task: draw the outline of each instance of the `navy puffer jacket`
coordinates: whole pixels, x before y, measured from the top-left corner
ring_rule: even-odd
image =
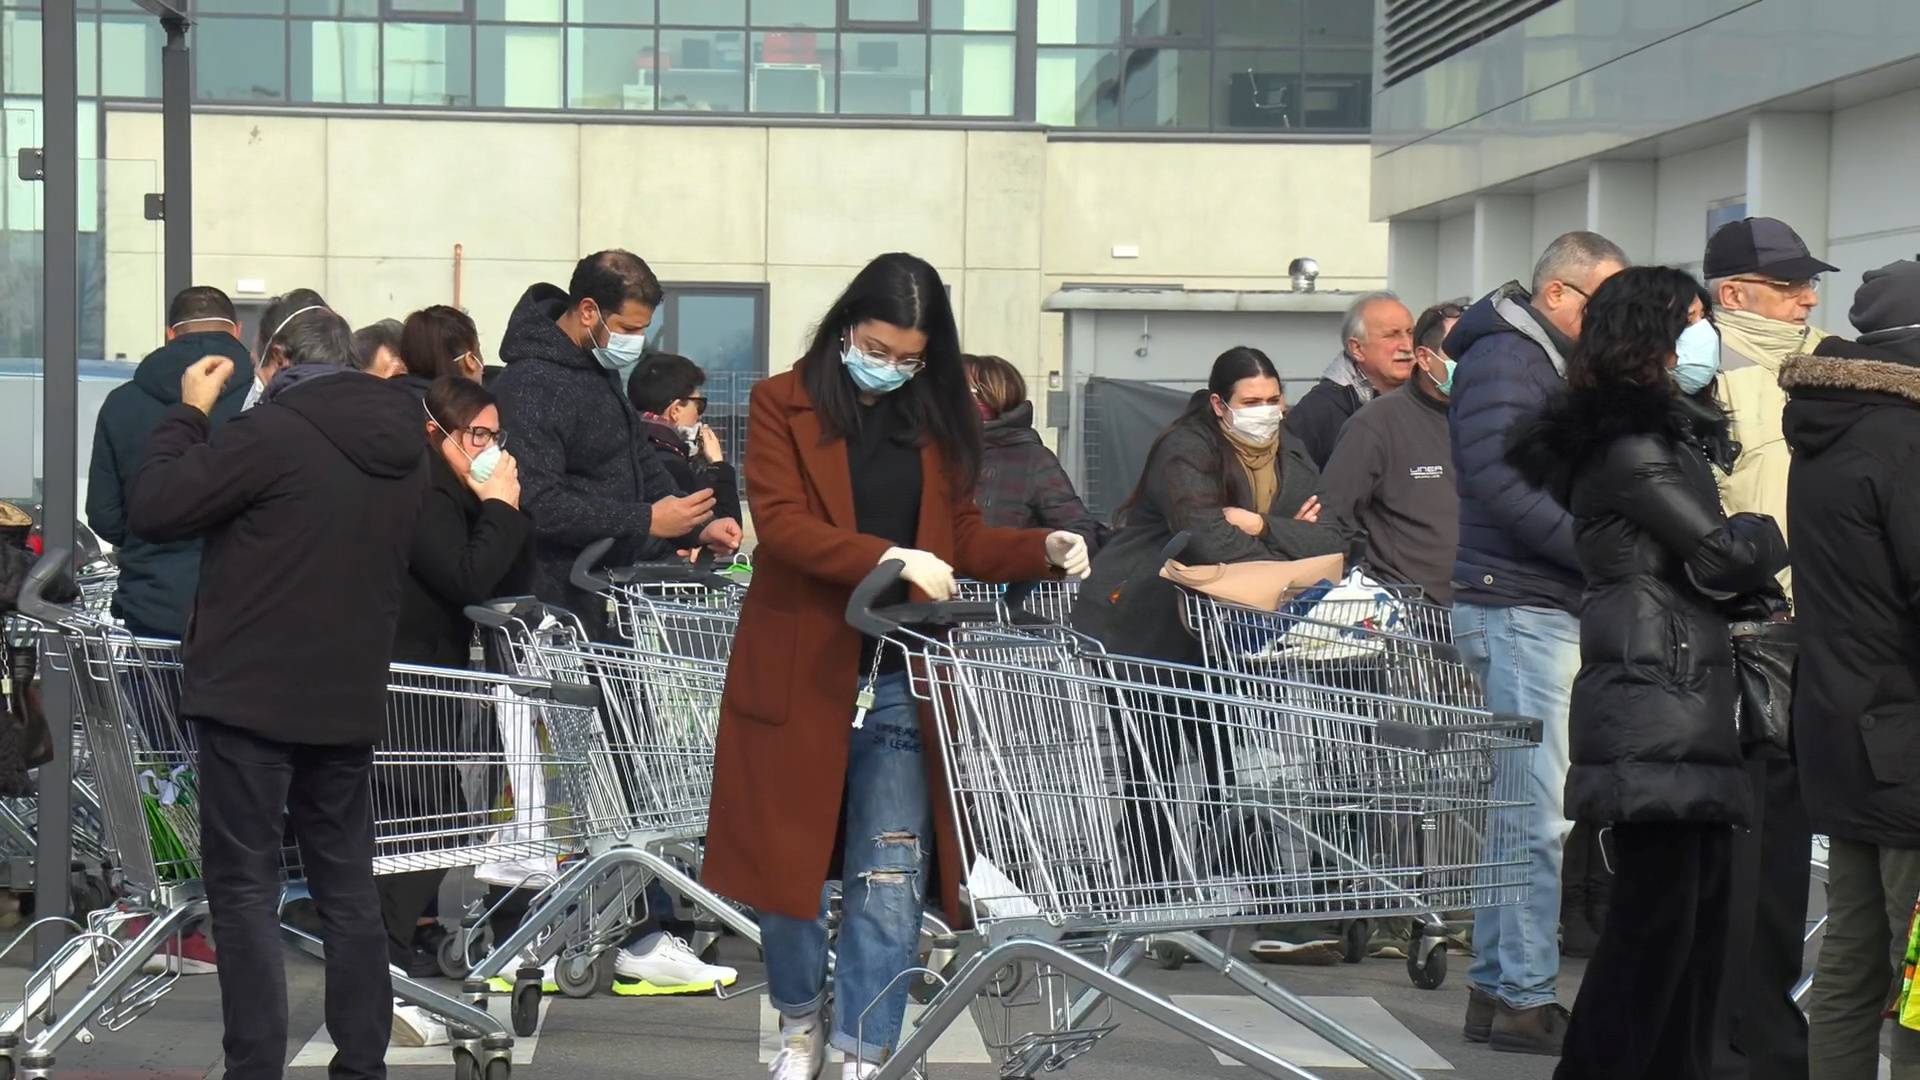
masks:
[[[1446,354],[1459,361],[1450,394],[1450,439],[1460,500],[1460,538],[1453,574],[1456,601],[1496,607],[1533,606],[1576,612],[1581,597],[1582,577],[1574,543],[1574,522],[1569,512],[1538,486],[1528,482],[1504,456],[1512,433],[1537,417],[1552,397],[1564,388],[1564,359],[1573,345],[1531,307],[1528,292],[1517,282],[1509,282],[1469,308],[1443,343]]]

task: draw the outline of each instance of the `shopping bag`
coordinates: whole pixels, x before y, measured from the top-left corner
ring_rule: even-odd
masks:
[[[160,879],[164,881],[184,881],[200,877],[197,796],[197,781],[194,773],[183,764],[164,777],[149,769],[139,774],[138,783],[148,827],[151,850]]]
[[[1263,647],[1248,654],[1247,660],[1258,662],[1324,662],[1349,661],[1373,656],[1386,650],[1387,636],[1402,632],[1407,621],[1405,605],[1400,596],[1357,569],[1338,582],[1326,582],[1302,592],[1281,608],[1275,634]]]
[[[1274,611],[1285,600],[1319,583],[1340,580],[1344,573],[1344,558],[1337,554],[1290,561],[1267,560],[1218,565],[1190,565],[1169,559],[1161,569],[1160,576],[1179,585],[1219,599],[1264,611]]]
[[[1909,926],[1901,973],[1900,987],[1894,1002],[1885,1015],[1896,1020],[1903,1027],[1920,1031],[1920,995],[1914,995],[1916,966],[1920,966],[1920,899],[1917,898]]]

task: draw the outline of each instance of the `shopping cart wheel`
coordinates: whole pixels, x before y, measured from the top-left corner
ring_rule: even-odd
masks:
[[[490,927],[483,926],[474,931],[456,928],[441,938],[436,950],[437,963],[445,978],[463,981],[472,968],[467,957],[477,954],[483,956],[492,949],[492,932]],[[472,942],[478,948],[469,948],[469,934]]]
[[[582,955],[562,960],[555,968],[555,981],[562,993],[571,998],[586,998],[598,993],[610,993],[613,986],[615,975],[615,957],[612,950],[606,950],[595,956]]]
[[[542,994],[541,980],[533,979],[516,983],[511,999],[510,1018],[515,1035],[524,1038],[530,1038],[537,1032]],[[473,1070],[472,1077],[479,1078],[478,1061],[472,1061]]]
[[[453,1053],[455,1080],[484,1080],[477,1060],[471,1052],[463,1048],[455,1048]]]
[[[1344,962],[1351,964],[1358,964],[1365,958],[1368,944],[1371,938],[1371,929],[1368,919],[1354,919],[1344,925],[1342,937]]]
[[[1416,987],[1425,990],[1439,989],[1446,980],[1448,964],[1448,950],[1444,939],[1432,937],[1418,937],[1408,952],[1407,968],[1410,979]],[[1426,956],[1421,958],[1423,950]]]

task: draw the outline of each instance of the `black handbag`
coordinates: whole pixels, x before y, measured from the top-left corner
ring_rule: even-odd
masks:
[[[1737,691],[1739,731],[1744,745],[1769,744],[1783,751],[1790,750],[1793,677],[1797,656],[1797,627],[1791,622],[1738,622],[1731,626]]]

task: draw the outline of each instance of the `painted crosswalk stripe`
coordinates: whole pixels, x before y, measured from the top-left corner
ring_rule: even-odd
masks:
[[[1362,1068],[1363,1064],[1256,998],[1233,995],[1176,995],[1171,1001],[1230,1033],[1297,1066],[1304,1068]],[[1450,1070],[1454,1067],[1371,997],[1305,997],[1308,1004],[1412,1068],[1423,1070]],[[1239,1064],[1215,1050],[1214,1055],[1221,1064]]]
[[[989,1052],[970,1012],[963,1014],[935,1043],[928,1058],[930,1064],[991,1064],[996,1060]],[[763,994],[760,998],[760,1062],[769,1064],[780,1049],[778,1012]],[[925,1008],[919,1005],[909,1003],[905,1029],[909,1031]],[[831,1049],[827,1060],[834,1062],[841,1060],[843,1055]]]
[[[428,1047],[389,1047],[385,1062],[390,1066],[448,1066],[451,1060],[451,1050],[447,1045]],[[323,1025],[289,1063],[288,1068],[327,1067],[336,1050]],[[525,1038],[515,1037],[512,1052],[512,1060],[515,1065],[531,1064],[540,1038],[537,1032],[534,1036]],[[510,999],[504,996],[491,996],[488,1004],[489,1012],[509,1025]],[[552,999],[544,996],[540,1008],[540,1026],[544,1028],[544,1021]]]

